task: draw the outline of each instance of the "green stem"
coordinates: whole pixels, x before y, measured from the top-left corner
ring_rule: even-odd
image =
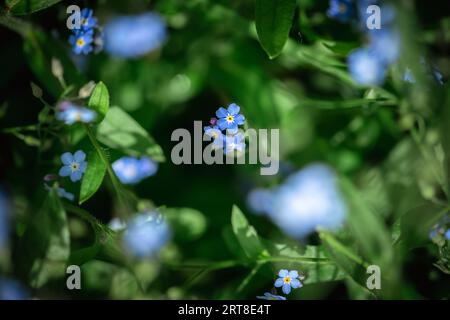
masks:
[[[0,24],[19,34],[23,37],[26,37],[30,35],[32,31],[32,25],[20,19],[13,17],[8,14],[4,13],[0,13]]]

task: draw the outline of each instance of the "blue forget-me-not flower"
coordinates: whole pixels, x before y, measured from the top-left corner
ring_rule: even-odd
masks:
[[[382,59],[371,50],[367,48],[361,48],[355,50],[351,52],[347,59],[349,71],[354,81],[359,84],[364,85],[381,85],[384,80],[386,72],[386,65]]]
[[[64,101],[58,106],[58,110],[56,112],[56,118],[61,121],[68,125],[71,125],[77,122],[87,123],[91,123],[95,120],[97,116],[96,112],[88,108],[76,105],[68,101]]]
[[[279,278],[275,280],[274,286],[279,288],[280,286],[285,294],[289,294],[291,292],[291,288],[294,289],[299,288],[303,286],[301,282],[300,281],[298,271],[294,270],[289,271],[285,269],[281,269],[278,274]]]
[[[204,132],[205,134],[213,139],[213,146],[216,148],[223,148],[225,139],[225,137],[217,125],[213,125],[209,126],[205,126],[204,128]]]
[[[234,135],[229,135],[225,136],[225,143],[224,147],[225,149],[225,153],[228,154],[234,152],[235,150],[239,153],[241,153],[245,150],[245,146],[244,135],[241,133],[237,133]]]
[[[86,155],[83,151],[79,150],[72,155],[69,151],[61,155],[61,160],[64,166],[59,170],[59,175],[63,177],[70,176],[71,181],[74,182],[80,180],[87,167],[87,162],[85,161]]]
[[[239,114],[240,108],[237,104],[233,103],[226,109],[222,107],[216,111],[216,116],[218,117],[217,124],[220,130],[227,130],[228,133],[236,133],[239,125],[243,125],[245,121],[245,117],[241,114]]]
[[[80,25],[82,30],[90,30],[96,27],[97,25],[97,18],[93,16],[93,10],[88,8],[85,8],[81,10],[80,17]]]
[[[74,194],[71,193],[66,191],[65,189],[61,187],[58,187],[54,190],[56,190],[56,194],[61,198],[64,198],[70,201],[73,201],[75,197]],[[48,191],[50,191],[52,188],[46,184],[44,184],[45,189]]]
[[[157,14],[149,12],[143,14],[131,16],[120,16],[113,19],[106,24],[104,30],[104,49],[110,54],[114,56],[126,58],[138,57],[146,54],[162,46],[165,41],[167,36],[166,25],[163,19]]]
[[[169,226],[165,220],[161,215],[155,212],[147,212],[139,214],[130,220],[125,231],[123,241],[124,247],[128,250],[130,254],[138,258],[152,257],[167,243],[170,238],[171,234]]]
[[[2,249],[6,247],[8,243],[9,224],[10,214],[10,206],[9,201],[5,192],[4,193],[1,187],[0,188],[0,251],[1,253]]]
[[[158,164],[154,161],[147,157],[143,157],[139,159],[134,157],[122,157],[114,162],[112,165],[113,170],[119,179],[123,184],[136,184],[146,178],[151,176],[155,174],[158,168]]]

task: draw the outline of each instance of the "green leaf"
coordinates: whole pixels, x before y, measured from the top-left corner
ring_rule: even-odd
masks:
[[[280,54],[287,40],[291,26],[295,8],[296,6],[296,0],[256,0],[255,20],[258,37],[263,48],[267,53],[271,60]]]
[[[107,166],[106,165],[97,151],[93,150],[88,156],[88,165],[85,173],[82,180],[81,185],[80,192],[79,205],[86,201],[95,194],[101,185],[106,171]]]
[[[232,211],[231,220],[232,229],[238,241],[246,254],[248,258],[255,258],[259,257],[263,255],[268,255],[267,251],[262,244],[254,227],[250,225],[240,209],[234,204]]]
[[[123,152],[132,156],[150,156],[153,160],[161,162],[165,161],[164,155],[161,148],[148,133],[145,129],[140,126],[135,120],[124,111],[118,107],[111,107],[104,120],[99,124],[97,132],[97,137],[100,142],[112,148],[121,150]]]
[[[21,255],[25,261],[23,265],[26,269],[25,271],[30,281],[31,285],[35,288],[39,288],[46,284],[50,280],[61,278],[65,275],[66,266],[70,253],[70,239],[66,213],[59,198],[54,190],[51,190],[43,205],[35,217],[33,217],[32,223],[24,235],[21,251]]]
[[[89,107],[97,112],[97,117],[96,122],[98,123],[102,121],[106,115],[109,109],[109,93],[107,88],[105,84],[100,81],[95,87],[90,97],[88,104]]]
[[[6,4],[10,10],[8,11],[14,15],[23,15],[33,13],[47,8],[61,1],[62,0],[6,0]]]
[[[187,208],[160,208],[161,211],[167,219],[173,228],[176,236],[180,241],[192,241],[199,238],[206,230],[207,224],[206,220],[203,214],[195,209]]]

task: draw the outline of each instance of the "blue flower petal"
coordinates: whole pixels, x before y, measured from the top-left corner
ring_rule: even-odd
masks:
[[[227,111],[225,108],[221,107],[216,111],[216,116],[219,118],[224,118],[226,117],[228,112]]]
[[[74,182],[78,181],[80,180],[82,176],[82,172],[78,170],[79,171],[74,171],[70,176],[71,181]]]
[[[241,114],[238,114],[234,119],[235,123],[239,125],[243,125],[245,121],[245,117]]]
[[[281,269],[278,274],[279,277],[283,278],[287,276],[288,276],[289,272],[289,271],[285,269]]]
[[[85,160],[86,156],[86,154],[81,150],[79,150],[75,152],[74,157],[74,158],[76,162],[81,162]]]
[[[291,284],[291,287],[295,289],[295,288],[299,288],[301,285],[300,281],[298,279],[294,278],[292,278],[291,281],[290,286]]]
[[[222,118],[217,121],[218,127],[221,129],[219,130],[223,130],[227,129],[228,125],[228,124],[225,118]]]
[[[289,277],[294,278],[298,278],[299,276],[298,272],[295,270],[291,270],[289,273]]]
[[[289,294],[291,292],[291,288],[290,284],[285,283],[284,285],[283,283],[282,290],[285,294]]]
[[[275,281],[274,286],[277,287],[281,287],[283,284],[283,278],[279,278]]]
[[[238,114],[240,110],[240,108],[237,104],[233,103],[229,105],[228,109],[228,113],[229,113],[234,116]]]
[[[73,163],[73,159],[74,159],[71,153],[70,152],[66,152],[61,155],[61,160],[64,165],[69,165],[72,161]]]
[[[59,171],[59,175],[63,177],[69,176],[71,173],[71,168],[68,166],[63,166]]]
[[[80,161],[79,171],[82,173],[84,173],[87,167],[87,162],[85,161],[81,162]]]

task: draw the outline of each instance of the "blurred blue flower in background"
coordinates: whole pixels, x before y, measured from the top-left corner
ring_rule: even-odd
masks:
[[[6,194],[0,186],[0,253],[4,247],[5,249],[8,243],[9,226],[10,212],[10,206],[9,201]]]
[[[123,184],[136,184],[146,178],[150,177],[156,173],[158,168],[158,164],[151,159],[147,157],[143,157],[139,159],[134,157],[122,157],[114,162],[112,165],[113,170],[119,179]]]
[[[292,175],[280,186],[274,190],[269,215],[272,220],[286,233],[296,238],[303,238],[314,231],[319,227],[326,229],[332,230],[340,227],[346,216],[347,208],[341,195],[337,187],[335,173],[330,167],[320,164],[314,164],[308,166],[296,173]]]
[[[386,65],[381,58],[369,49],[365,48],[361,48],[353,51],[349,55],[347,60],[349,71],[352,77],[355,82],[361,85],[381,85],[384,80],[386,72]]]
[[[144,212],[146,213],[141,213],[131,219],[124,234],[123,243],[125,247],[130,253],[132,255],[138,258],[150,257],[155,255],[167,243],[171,236],[171,232],[169,227],[165,220],[157,212]]]
[[[61,121],[68,125],[71,125],[77,122],[87,123],[91,123],[95,120],[97,116],[96,112],[92,110],[85,107],[79,106],[67,101],[64,101],[58,105],[58,108],[56,112],[56,118]]]
[[[126,228],[126,224],[124,221],[117,217],[111,219],[109,223],[108,222],[108,227],[112,230],[118,232],[123,230]]]
[[[255,297],[258,299],[265,300],[286,300],[286,298],[282,296],[269,293],[270,292],[266,292],[265,294],[264,292],[264,296],[259,296]]]
[[[73,31],[75,32],[69,37],[69,43],[73,46],[72,49],[74,53],[79,54],[86,54],[90,53],[93,49],[92,43],[93,41],[94,31],[90,29],[91,30],[84,30],[80,29],[80,30]]]
[[[240,108],[237,104],[233,103],[226,109],[222,107],[216,111],[216,116],[218,117],[217,124],[220,130],[227,130],[227,132],[232,134],[236,133],[239,125],[243,125],[245,121],[245,117],[241,114],[239,114]]]
[[[87,162],[85,161],[86,155],[83,151],[79,150],[72,155],[69,151],[61,155],[61,160],[63,164],[58,174],[63,177],[70,176],[71,181],[74,182],[80,180],[87,167]]]
[[[369,46],[372,53],[385,63],[388,64],[394,63],[400,56],[400,50],[401,40],[399,32],[388,28],[377,30],[372,30],[369,34],[369,38],[370,42]]]
[[[81,10],[80,16],[81,20],[80,19],[81,29],[86,31],[95,28],[97,25],[97,18],[93,16],[93,10],[88,8],[85,8]]]
[[[282,291],[286,294],[288,294],[291,292],[291,288],[294,289],[299,288],[303,286],[299,279],[299,276],[298,271],[295,270],[289,271],[285,269],[281,269],[278,274],[279,278],[275,281],[274,286],[277,287],[282,287]]]
[[[449,240],[450,240],[450,229],[447,229],[446,233],[445,234],[446,239]]]
[[[243,152],[245,150],[245,146],[244,135],[240,133],[230,136],[227,135],[225,138],[225,153],[231,153],[235,151],[235,150],[239,153]]]
[[[272,202],[272,193],[269,189],[255,188],[248,193],[246,199],[247,204],[251,211],[258,214],[264,214],[269,212],[271,208]]]
[[[167,37],[166,25],[163,19],[157,14],[151,12],[132,16],[120,16],[113,19],[106,24],[104,30],[104,48],[111,55],[125,58],[138,57],[148,53],[162,46]]]
[[[341,22],[347,22],[351,20],[355,17],[355,8],[354,4],[352,0],[330,0],[329,3],[329,7],[327,11],[327,13],[328,17],[333,18]]]
[[[19,284],[15,281],[1,277],[0,278],[0,300],[24,300],[29,299],[29,296],[25,289]]]
[[[56,188],[56,190],[57,195],[61,198],[64,198],[70,201],[73,201],[75,197],[74,198],[74,194],[71,193],[66,191],[64,188],[60,187]],[[46,184],[44,184],[45,189],[48,191],[50,191],[52,188]]]

